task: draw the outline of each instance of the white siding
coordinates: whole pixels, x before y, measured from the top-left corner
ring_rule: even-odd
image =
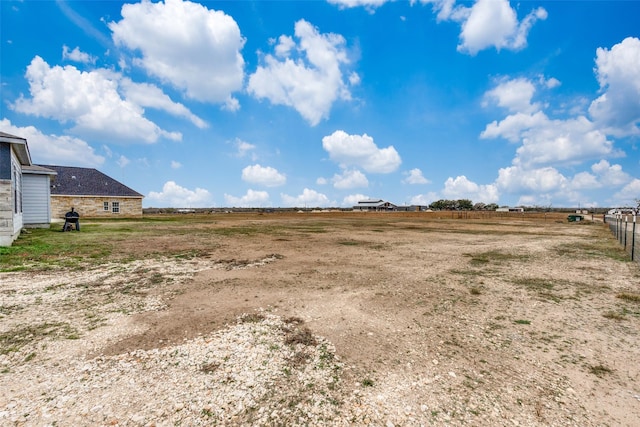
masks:
[[[12,150],[12,196],[14,213],[13,216],[13,229],[14,235],[13,239],[15,240],[19,235],[23,226],[22,194],[22,168],[18,158]]]
[[[25,226],[47,226],[50,222],[50,180],[49,175],[23,173],[23,195],[24,215],[23,219]]]

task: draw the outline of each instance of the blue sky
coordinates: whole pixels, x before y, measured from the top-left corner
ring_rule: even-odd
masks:
[[[34,163],[96,168],[145,195],[144,207],[347,207],[364,198],[385,199],[397,204],[428,204],[439,199],[462,199],[513,206],[602,207],[633,205],[640,193],[640,1],[530,1],[482,0],[461,3],[454,0],[202,1],[166,0],[162,2],[78,1],[2,1],[1,6],[1,81],[0,130],[27,138]]]

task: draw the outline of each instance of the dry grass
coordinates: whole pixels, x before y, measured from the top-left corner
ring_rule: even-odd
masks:
[[[119,317],[148,328],[99,351],[109,355],[169,344],[212,332],[244,311],[241,323],[263,322],[265,311],[272,310],[285,319],[278,347],[287,351],[290,364],[283,371],[286,380],[295,383],[297,370],[332,364],[332,351],[322,351],[320,358],[312,360],[310,348],[329,342],[349,368],[335,375],[381,405],[399,405],[392,412],[402,413],[410,406],[417,423],[440,425],[484,425],[493,411],[525,425],[566,425],[568,418],[575,425],[617,424],[610,416],[619,408],[620,384],[639,375],[637,355],[626,350],[638,345],[639,295],[628,286],[640,277],[635,264],[629,264],[606,229],[595,224],[567,225],[564,213],[559,217],[447,217],[444,213],[358,214],[341,212],[326,214],[241,214],[189,215],[124,222],[86,221],[82,235],[36,230],[0,258],[0,270],[23,270],[26,284],[34,274],[65,266],[60,279],[39,290],[21,283],[3,290],[1,349],[24,365],[50,362],[56,355],[43,356],[49,339],[68,345],[66,338],[93,339]],[[116,269],[98,279],[71,279],[70,270],[79,273],[116,265]],[[61,324],[43,326],[40,313],[61,313]],[[282,394],[283,405],[295,405],[304,395]],[[172,274],[160,268],[174,263],[187,269]],[[212,374],[219,368],[215,360],[198,368]],[[276,252],[269,264],[252,261]],[[144,306],[154,297],[166,305]],[[638,416],[638,408],[628,404],[625,411]],[[149,261],[150,266],[133,267],[138,261]],[[76,253],[72,263],[64,258],[70,253]],[[625,365],[625,373],[611,368]],[[11,381],[23,381],[17,374]]]

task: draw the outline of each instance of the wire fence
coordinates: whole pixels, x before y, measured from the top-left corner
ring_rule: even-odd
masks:
[[[640,262],[640,224],[638,224],[636,220],[637,216],[633,215],[615,214],[617,215],[606,215],[605,220],[611,231],[616,237],[619,242],[630,255],[632,260],[635,261]]]

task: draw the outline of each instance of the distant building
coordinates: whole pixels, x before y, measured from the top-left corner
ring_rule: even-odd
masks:
[[[496,212],[524,212],[524,208],[522,207],[501,207],[496,209]]]
[[[627,207],[623,207],[625,208],[616,208],[612,209],[607,212],[608,215],[614,215],[618,214],[627,215],[633,215],[637,214],[637,212],[635,208]]]
[[[393,211],[397,210],[397,206],[392,203],[385,201],[381,199],[369,199],[357,202],[359,203],[353,207],[353,211]]]
[[[418,205],[410,205],[406,206],[397,206],[395,210],[399,211],[410,212],[428,211],[428,206]]]

